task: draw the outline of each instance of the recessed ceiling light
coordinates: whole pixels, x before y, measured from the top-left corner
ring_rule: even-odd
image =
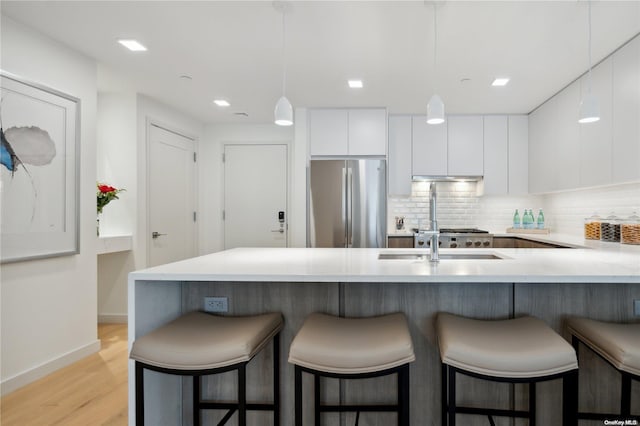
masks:
[[[230,106],[230,104],[227,100],[221,99],[217,99],[213,101],[216,105],[222,107],[226,107]]]
[[[363,86],[363,84],[362,80],[348,80],[348,84],[350,88],[362,88]]]
[[[493,82],[492,81],[492,86],[504,86],[508,83],[510,79],[508,78],[495,78]]]
[[[128,39],[121,39],[117,41],[127,48],[132,51],[145,51],[148,49],[136,40]]]

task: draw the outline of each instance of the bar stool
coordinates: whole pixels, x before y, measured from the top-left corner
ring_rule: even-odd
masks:
[[[490,423],[494,425],[493,416],[529,418],[529,425],[536,425],[536,382],[563,378],[563,426],[578,424],[575,417],[577,410],[577,361],[575,352],[569,343],[556,333],[541,320],[530,316],[505,320],[479,320],[461,317],[447,313],[438,313],[436,323],[436,328],[442,365],[442,386],[441,405],[443,425],[456,426],[456,413],[482,415],[487,415]],[[489,381],[529,384],[529,411],[456,406],[456,373]]]
[[[573,317],[567,320],[567,327],[572,336],[572,342],[577,354],[580,342],[597,354],[621,374],[621,405],[620,414],[582,412],[578,412],[578,419],[603,420],[618,416],[631,419],[631,380],[640,381],[640,323],[632,323],[628,324],[605,322],[585,318]],[[640,415],[633,418],[640,419]]]
[[[218,425],[224,425],[238,410],[238,425],[246,426],[246,410],[273,411],[274,425],[279,425],[280,406],[279,395],[279,333],[283,326],[282,314],[276,313],[239,317],[218,316],[200,312],[191,312],[135,340],[129,357],[135,361],[136,387],[136,425],[144,426],[144,370],[147,369],[168,374],[193,377],[193,425],[198,426],[201,421],[201,409],[224,409],[228,411]],[[246,365],[270,340],[273,340],[273,404],[246,403]],[[238,371],[238,402],[201,401],[201,376],[221,373],[234,370]]]
[[[314,376],[314,425],[319,426],[322,412],[356,412],[356,426],[361,411],[397,412],[399,426],[409,426],[409,363],[416,360],[406,318],[403,313],[398,313],[366,318],[343,318],[320,313],[312,313],[306,320],[291,344],[289,356],[289,362],[295,365],[295,426],[302,426],[302,371]],[[356,379],[384,376],[397,373],[397,405],[329,405],[321,404],[321,378]]]

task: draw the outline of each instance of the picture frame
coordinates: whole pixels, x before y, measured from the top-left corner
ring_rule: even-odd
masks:
[[[0,264],[75,254],[79,253],[79,235],[80,117],[80,99],[41,84],[30,81],[0,69],[0,122],[2,141],[0,173]]]

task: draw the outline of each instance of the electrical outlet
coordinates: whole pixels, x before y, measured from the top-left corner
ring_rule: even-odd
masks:
[[[640,299],[636,299],[638,300],[634,300],[634,315],[640,317]]]
[[[228,312],[228,297],[204,297],[204,311],[207,312],[215,313]]]

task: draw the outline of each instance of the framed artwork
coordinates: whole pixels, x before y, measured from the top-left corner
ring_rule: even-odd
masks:
[[[40,258],[75,254],[79,252],[79,196],[80,100],[74,97],[30,81],[0,70],[0,142],[0,197],[1,208],[0,225],[0,262],[5,263]]]

